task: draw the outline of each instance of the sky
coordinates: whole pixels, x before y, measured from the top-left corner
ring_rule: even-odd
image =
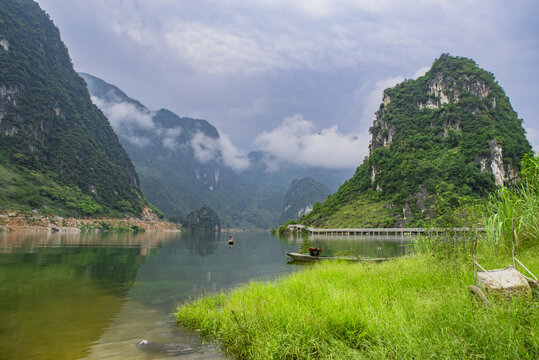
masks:
[[[382,99],[382,91],[404,80],[420,77],[442,53],[471,58],[481,67],[495,75],[524,124],[528,137],[535,151],[539,151],[539,111],[536,105],[539,85],[539,22],[535,20],[539,9],[538,0],[258,0],[37,0],[58,27],[77,71],[89,73],[117,86],[130,96],[153,110],[167,108],[180,116],[205,119],[217,128],[224,139],[220,149],[237,161],[250,150],[263,150],[284,161],[330,168],[354,168],[361,164],[368,151],[370,136],[368,132]]]

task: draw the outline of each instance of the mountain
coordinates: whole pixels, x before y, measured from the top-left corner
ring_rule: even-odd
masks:
[[[49,17],[34,1],[27,0],[0,1],[0,198],[3,208],[29,208],[54,209],[59,212],[85,214],[140,214],[145,201],[142,196],[136,171],[105,116],[92,102],[84,80],[74,71],[67,49],[61,40],[59,32]]]
[[[324,204],[316,204],[312,212],[304,219],[304,223],[319,226],[392,226],[421,225],[424,219],[432,216],[436,196],[483,198],[497,186],[512,183],[518,172],[518,164],[523,155],[531,151],[522,124],[504,91],[495,80],[494,75],[480,68],[470,59],[443,54],[433,64],[430,70],[423,76],[415,80],[407,80],[394,87],[384,91],[383,100],[370,131],[372,135],[369,155],[350,180],[346,182]]]
[[[220,222],[216,213],[212,209],[205,205],[203,205],[199,210],[190,212],[186,218],[182,223],[183,227],[191,231],[200,232],[220,232],[221,228],[220,226]]]
[[[144,195],[169,217],[185,218],[188,213],[206,204],[217,213],[223,228],[269,228],[278,224],[283,198],[293,179],[309,176],[325,184],[334,190],[352,173],[348,170],[329,170],[309,167],[285,166],[276,167],[273,159],[267,154],[260,152],[251,152],[245,157],[227,151],[230,146],[213,125],[205,120],[181,117],[165,109],[153,111],[128,96],[117,87],[89,74],[80,73],[87,83],[93,100],[105,113],[136,167]]]
[[[329,187],[309,177],[305,177],[301,179],[296,179],[292,181],[290,188],[285,195],[280,218],[280,222],[283,223],[293,219],[297,219],[311,211],[314,204],[319,201],[324,201],[330,193]]]

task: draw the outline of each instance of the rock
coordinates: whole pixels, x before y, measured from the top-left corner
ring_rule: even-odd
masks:
[[[196,351],[196,349],[188,345],[175,343],[164,343],[156,342],[149,340],[145,339],[136,343],[136,347],[141,350],[149,353],[156,354],[177,355],[182,355],[192,353]]]

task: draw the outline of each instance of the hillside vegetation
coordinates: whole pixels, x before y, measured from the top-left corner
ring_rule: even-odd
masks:
[[[488,199],[489,193],[502,184],[511,184],[517,175],[519,161],[531,148],[522,125],[522,119],[518,118],[502,88],[496,82],[493,74],[479,68],[473,60],[443,54],[425,75],[415,80],[407,80],[390,89],[385,89],[383,99],[370,132],[372,136],[369,156],[357,169],[353,177],[347,181],[326,201],[315,205],[312,212],[303,219],[303,223],[321,227],[339,223],[343,226],[405,226],[424,225],[427,220],[437,217],[435,199],[444,195],[453,207]],[[366,218],[373,204],[378,204],[380,219],[374,223]]]
[[[474,232],[458,238],[451,233],[438,236],[419,237],[411,243],[409,255],[379,264],[322,262],[272,282],[253,282],[231,292],[209,295],[179,306],[177,313],[178,322],[220,342],[231,357],[246,359],[522,359],[537,359],[539,355],[539,292],[536,288],[528,295],[514,293],[506,298],[487,293],[488,307],[469,292],[468,286],[474,284],[472,257],[474,246]],[[539,244],[537,210],[539,155],[525,159],[523,174],[514,188],[500,188],[490,199],[485,214],[487,222],[503,232],[496,234],[490,230],[479,236],[477,260],[487,269],[498,269],[511,265],[512,221],[515,221],[517,243],[516,256],[534,274],[539,274]]]
[[[264,152],[250,152],[247,157],[235,158],[243,167],[233,168],[224,151],[224,141],[216,128],[206,120],[181,117],[166,109],[154,111],[147,108],[140,102],[127,96],[121,89],[92,75],[81,73],[93,98],[108,117],[120,140],[136,167],[145,196],[170,218],[186,218],[190,212],[206,204],[217,212],[222,228],[269,228],[278,224],[284,198],[292,180],[309,176],[335,190],[352,172],[348,170],[334,170],[278,164]],[[326,197],[329,191],[320,197],[318,192],[301,197],[299,206],[304,207]]]
[[[66,210],[81,214],[140,214],[144,202],[135,169],[104,115],[91,101],[85,82],[74,71],[67,49],[61,40],[59,32],[46,13],[39,8],[38,4],[30,0],[0,1],[0,39],[3,45],[0,49],[0,164],[2,171],[0,184],[1,208],[11,208],[15,206],[35,208],[53,212]]]

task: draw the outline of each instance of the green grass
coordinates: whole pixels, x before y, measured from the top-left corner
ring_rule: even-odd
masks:
[[[492,246],[501,246],[510,247],[512,240],[512,222],[514,222],[514,226],[517,242],[522,243],[532,242],[539,239],[539,153],[534,156],[528,155],[521,164],[522,168],[519,181],[513,188],[501,187],[495,193],[491,195],[490,208],[491,216],[489,216],[485,222],[485,227],[489,235],[490,242]]]
[[[539,315],[538,302],[520,299],[495,302],[493,308],[487,308],[477,302],[468,292],[468,285],[473,284],[473,272],[469,255],[439,258],[428,254],[419,254],[380,264],[323,263],[283,278],[276,282],[251,283],[230,293],[204,297],[180,306],[177,313],[178,322],[188,328],[200,330],[201,334],[220,340],[228,354],[236,358],[257,359],[535,359],[539,357]],[[531,246],[519,253],[519,258],[535,273],[539,272],[538,246]],[[479,261],[488,268],[508,266],[511,256],[506,253],[494,256],[484,254]]]
[[[323,223],[323,227],[330,228],[352,228],[375,227],[392,227],[397,219],[390,214],[389,210],[385,206],[386,202],[377,202],[360,198],[358,198],[351,202],[342,206],[330,215],[320,219]],[[318,219],[311,219],[310,224],[316,227],[317,225]]]
[[[0,162],[0,211],[13,210],[28,213],[35,209],[39,210],[41,214],[56,215],[67,217],[72,216],[96,216],[121,217],[127,213],[131,215],[128,206],[125,212],[103,207],[99,205],[96,198],[85,194],[76,186],[63,186],[54,177],[31,170],[16,167],[10,164]]]

